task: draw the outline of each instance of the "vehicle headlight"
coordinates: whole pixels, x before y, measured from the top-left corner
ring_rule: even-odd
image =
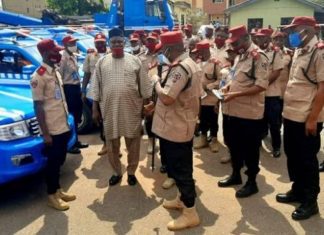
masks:
[[[11,124],[5,125],[1,125],[0,128],[0,141],[7,141],[19,139],[27,137],[31,136],[30,135],[30,133],[26,124],[25,121],[19,121],[21,122],[16,122]]]

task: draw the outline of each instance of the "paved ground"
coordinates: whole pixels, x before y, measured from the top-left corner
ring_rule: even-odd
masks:
[[[173,198],[176,193],[175,187],[169,190],[162,190],[161,185],[166,176],[159,173],[158,169],[153,172],[149,168],[151,159],[144,151],[147,145],[147,140],[142,140],[142,151],[140,165],[137,174],[139,184],[134,187],[128,187],[125,174],[120,186],[108,187],[108,179],[112,173],[106,157],[98,157],[97,153],[101,146],[97,133],[81,137],[83,141],[88,141],[92,146],[82,151],[82,155],[69,155],[62,172],[62,184],[64,188],[77,194],[78,199],[70,204],[70,210],[62,213],[46,207],[46,198],[45,187],[40,174],[36,176],[0,188],[0,234],[57,234],[61,235],[70,234],[138,234],[143,235],[150,234],[155,235],[174,234],[165,228],[169,220],[178,216],[179,212],[167,211],[161,206],[163,198]],[[234,195],[237,188],[222,189],[217,187],[217,182],[230,172],[230,165],[223,165],[219,163],[219,158],[228,152],[223,146],[218,154],[212,154],[206,149],[196,152],[194,159],[194,176],[196,180],[198,197],[197,202],[197,208],[202,220],[201,226],[181,232],[175,234],[236,234],[285,234],[289,235],[298,234],[324,234],[324,196],[320,194],[319,203],[321,214],[302,222],[294,222],[290,216],[296,205],[288,205],[275,203],[275,193],[287,191],[290,187],[287,175],[285,157],[273,159],[266,150],[262,149],[261,166],[261,172],[258,178],[259,193],[249,198],[237,200]],[[126,155],[123,144],[123,155],[122,160],[125,166],[126,160]],[[324,160],[324,155],[321,151],[320,160]],[[323,173],[321,187],[324,188]],[[159,159],[156,165],[160,166]]]

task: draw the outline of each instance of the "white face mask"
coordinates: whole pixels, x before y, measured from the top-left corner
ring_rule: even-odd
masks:
[[[208,62],[206,61],[202,61],[201,63],[202,67],[205,67],[206,66]]]
[[[77,51],[77,46],[69,46],[71,47],[67,47],[70,52],[72,53],[76,53]]]
[[[134,53],[134,51],[138,51],[140,48],[140,46],[138,45],[134,47],[131,47],[131,49]]]

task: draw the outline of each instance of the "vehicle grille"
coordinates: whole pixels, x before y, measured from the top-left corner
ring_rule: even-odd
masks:
[[[41,130],[38,122],[36,117],[33,118],[29,119],[28,118],[27,123],[28,127],[31,135],[34,136],[40,136],[41,134]]]

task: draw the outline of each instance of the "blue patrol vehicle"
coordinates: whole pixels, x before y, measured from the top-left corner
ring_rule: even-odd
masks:
[[[19,31],[9,30],[2,30],[0,33],[0,184],[2,184],[24,176],[36,173],[46,165],[46,159],[42,152],[44,146],[40,128],[34,112],[32,96],[30,88],[30,77],[41,64],[42,59],[36,47],[37,39],[32,37],[28,37]],[[75,143],[76,139],[73,117],[69,115],[68,122],[72,132],[69,142],[69,149]]]

